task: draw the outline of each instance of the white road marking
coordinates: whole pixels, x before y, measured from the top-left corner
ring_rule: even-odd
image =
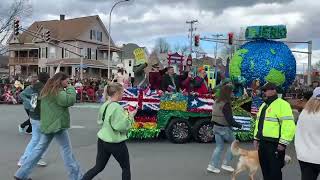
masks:
[[[84,129],[86,127],[84,126],[77,125],[73,125],[72,124],[71,129]]]

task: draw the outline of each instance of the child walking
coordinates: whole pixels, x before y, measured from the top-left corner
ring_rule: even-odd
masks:
[[[111,83],[104,89],[104,97],[110,97],[101,107],[99,113],[98,120],[98,124],[102,126],[98,133],[96,165],[92,168],[84,175],[82,180],[91,180],[104,169],[111,155],[118,161],[122,169],[122,180],[131,180],[131,175],[129,157],[128,149],[125,142],[128,138],[127,133],[130,128],[137,110],[129,111],[125,111],[122,106],[117,102],[122,99],[123,93],[123,86],[119,83]]]

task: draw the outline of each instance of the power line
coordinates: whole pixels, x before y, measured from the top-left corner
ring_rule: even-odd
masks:
[[[194,31],[197,29],[193,27],[194,24],[198,22],[198,20],[192,20],[190,21],[186,21],[187,24],[190,24],[190,30],[189,28],[190,36],[190,55],[193,51],[192,46],[193,42],[192,44],[193,35],[193,31]]]

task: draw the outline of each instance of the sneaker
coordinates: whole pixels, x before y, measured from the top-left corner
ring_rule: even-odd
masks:
[[[18,167],[20,168],[22,165],[23,164],[19,161],[17,164]]]
[[[221,168],[225,170],[230,172],[234,172],[234,168],[233,168],[230,166],[226,165],[222,165]]]
[[[24,133],[25,131],[26,130],[19,125],[18,127],[19,133]]]
[[[40,159],[37,164],[39,166],[47,166],[47,163],[44,161]]]
[[[220,169],[213,167],[215,166],[209,165],[208,164],[207,171],[214,173],[218,173],[216,174],[220,173]]]

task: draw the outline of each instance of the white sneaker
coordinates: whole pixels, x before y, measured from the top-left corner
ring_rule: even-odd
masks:
[[[47,163],[44,161],[40,159],[37,164],[39,166],[47,166]]]
[[[221,168],[225,170],[230,172],[234,172],[234,168],[230,167],[232,166],[222,165]]]
[[[39,166],[47,166],[47,163],[44,161],[40,159],[37,164]],[[19,161],[17,164],[18,167],[21,167],[22,165],[23,164]]]
[[[215,166],[209,165],[208,164],[207,171],[214,173],[218,173],[216,174],[220,173],[220,169],[213,167]]]
[[[25,131],[26,130],[19,125],[18,127],[19,133],[24,133]]]

